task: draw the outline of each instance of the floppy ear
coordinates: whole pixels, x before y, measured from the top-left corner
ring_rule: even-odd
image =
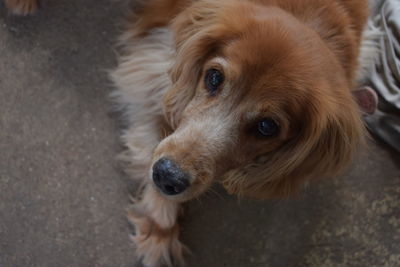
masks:
[[[217,13],[221,9],[221,5],[217,5],[216,1],[203,1],[195,3],[175,18],[171,26],[174,35],[176,52],[175,61],[170,71],[170,75],[172,82],[172,87],[166,94],[164,98],[164,112],[167,119],[172,128],[176,128],[181,119],[183,111],[193,97],[201,74],[202,68],[205,62],[211,55],[217,51],[219,43],[223,40],[227,33],[226,28],[221,21],[217,21]]]
[[[260,157],[250,164],[242,168],[236,169],[226,174],[223,183],[228,192],[243,195],[259,198],[280,197],[288,196],[297,192],[300,187],[306,180],[339,174],[350,162],[357,148],[364,140],[364,128],[357,105],[352,99],[350,93],[341,99],[324,99],[324,103],[311,101],[308,106],[303,119],[307,123],[296,138],[283,145],[281,149]]]

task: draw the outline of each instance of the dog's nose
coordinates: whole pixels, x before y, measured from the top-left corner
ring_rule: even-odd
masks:
[[[176,195],[181,193],[187,189],[190,185],[188,175],[182,171],[182,170],[176,163],[171,160],[167,158],[160,158],[153,166],[153,181],[160,190],[167,195]]]

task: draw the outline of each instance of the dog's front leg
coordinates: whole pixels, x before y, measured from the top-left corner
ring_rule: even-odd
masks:
[[[184,248],[179,239],[179,226],[177,222],[178,213],[180,208],[180,204],[163,198],[149,183],[144,189],[142,198],[131,207],[128,213],[129,220],[134,224],[136,233],[133,237],[136,247],[136,252],[146,266],[152,267],[159,266],[183,266],[183,252]]]

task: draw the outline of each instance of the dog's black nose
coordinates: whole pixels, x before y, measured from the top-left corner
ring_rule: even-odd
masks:
[[[181,193],[187,189],[190,185],[188,175],[182,171],[182,170],[176,163],[171,160],[167,158],[160,158],[153,166],[153,181],[160,190],[167,195],[176,195]]]

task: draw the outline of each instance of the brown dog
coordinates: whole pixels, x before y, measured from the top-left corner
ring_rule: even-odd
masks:
[[[359,109],[352,94],[355,84],[362,31],[367,17],[367,4],[365,0],[147,0],[138,13],[133,14],[121,41],[123,48],[118,67],[111,75],[118,89],[113,95],[126,116],[129,126],[122,138],[127,148],[122,157],[128,164],[132,176],[143,183],[142,194],[130,210],[129,217],[136,227],[135,241],[138,255],[147,266],[183,264],[182,245],[178,240],[179,230],[177,218],[181,203],[194,198],[206,191],[212,183],[218,181],[232,194],[261,198],[287,196],[296,192],[306,180],[337,174],[347,166],[364,137],[364,129]],[[17,14],[28,14],[34,12],[38,6],[37,0],[5,0],[6,5]],[[361,106],[370,95],[358,92],[354,93]],[[376,104],[371,102],[368,111]]]
[[[208,189],[213,182],[218,181],[232,194],[261,198],[287,196],[296,192],[306,180],[338,174],[350,162],[359,144],[363,142],[364,130],[360,112],[351,92],[355,85],[362,31],[367,17],[367,3],[363,0],[222,0],[218,1],[154,0],[146,1],[142,9],[133,16],[121,40],[125,50],[112,77],[118,89],[114,95],[127,116],[130,127],[122,137],[128,149],[122,157],[129,163],[132,176],[144,183],[143,195],[131,209],[130,218],[136,227],[135,240],[138,254],[148,266],[182,264],[182,246],[178,240],[177,217],[180,203],[195,198]]]

